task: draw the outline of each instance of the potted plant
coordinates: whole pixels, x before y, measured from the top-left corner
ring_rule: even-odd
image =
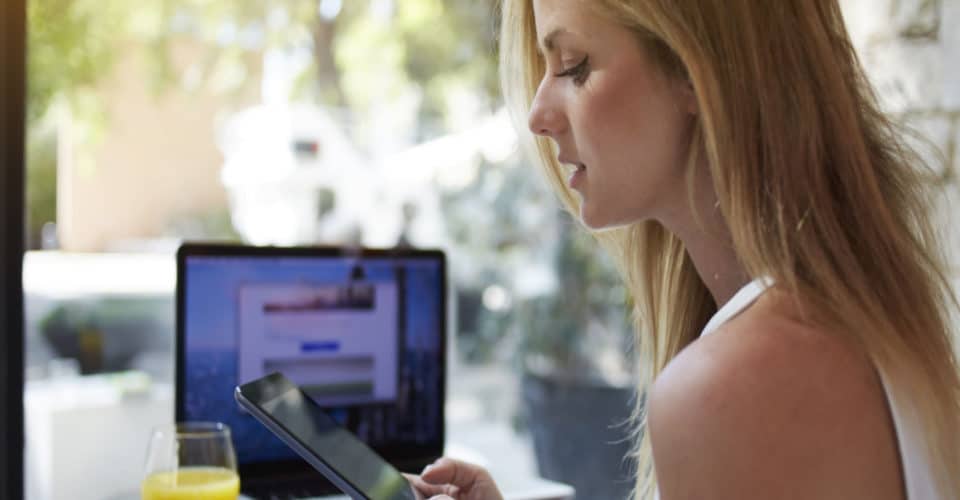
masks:
[[[458,191],[443,194],[443,212],[453,240],[453,275],[457,285],[457,340],[459,354],[470,364],[498,363],[506,353],[520,378],[520,397],[515,424],[532,435],[536,460],[541,475],[570,484],[591,499],[626,499],[632,486],[629,452],[629,419],[633,405],[635,377],[632,360],[632,336],[625,291],[610,259],[587,232],[577,227],[568,214],[557,209],[554,196],[517,153],[500,164],[481,164],[474,182]]]

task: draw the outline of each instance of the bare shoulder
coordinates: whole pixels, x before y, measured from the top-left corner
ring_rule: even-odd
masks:
[[[718,331],[691,344],[672,361],[656,381],[648,396],[648,421],[660,489],[664,500],[695,498],[844,498],[903,499],[895,432],[888,413],[883,388],[868,359],[836,335],[800,321],[787,297],[773,290]]]

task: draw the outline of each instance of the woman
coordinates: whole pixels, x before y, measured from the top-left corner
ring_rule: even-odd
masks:
[[[637,498],[688,499],[960,499],[960,384],[948,325],[949,307],[955,306],[930,222],[921,170],[889,121],[881,113],[852,48],[836,0],[504,0],[501,41],[502,73],[508,102],[528,118],[542,165],[565,203],[618,260],[635,302],[646,406],[637,410]],[[423,494],[468,498],[501,498],[488,473],[469,465],[444,458],[413,481]]]

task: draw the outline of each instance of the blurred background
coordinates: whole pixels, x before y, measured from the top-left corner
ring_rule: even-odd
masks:
[[[607,259],[556,201],[531,163],[521,155],[498,89],[495,1],[483,0],[32,0],[28,1],[28,252],[24,265],[27,318],[26,335],[27,488],[30,499],[102,499],[137,490],[150,427],[172,420],[175,248],[185,239],[283,245],[345,245],[437,247],[448,251],[451,289],[448,438],[461,452],[496,469],[561,479],[596,498],[623,498],[629,488],[625,420],[633,403],[631,338],[627,298]],[[959,277],[960,232],[954,219],[960,212],[960,36],[960,0],[841,0],[852,36],[887,111],[918,132],[916,145],[937,172],[941,224]],[[581,457],[596,457],[587,468]]]

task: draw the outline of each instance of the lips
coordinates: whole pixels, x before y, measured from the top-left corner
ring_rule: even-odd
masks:
[[[568,185],[573,189],[577,189],[583,184],[586,173],[586,165],[579,163],[572,164],[575,168],[571,174],[568,181]]]
[[[587,168],[585,164],[581,163],[572,163],[568,164],[573,168],[571,175],[583,175]]]
[[[584,164],[562,154],[557,156],[557,161],[563,166],[569,168],[568,186],[572,189],[577,189],[584,183],[587,168],[585,164]]]
[[[558,162],[562,165],[573,167],[577,171],[585,170],[586,168],[585,164],[567,158],[560,156],[562,157],[558,157]]]

